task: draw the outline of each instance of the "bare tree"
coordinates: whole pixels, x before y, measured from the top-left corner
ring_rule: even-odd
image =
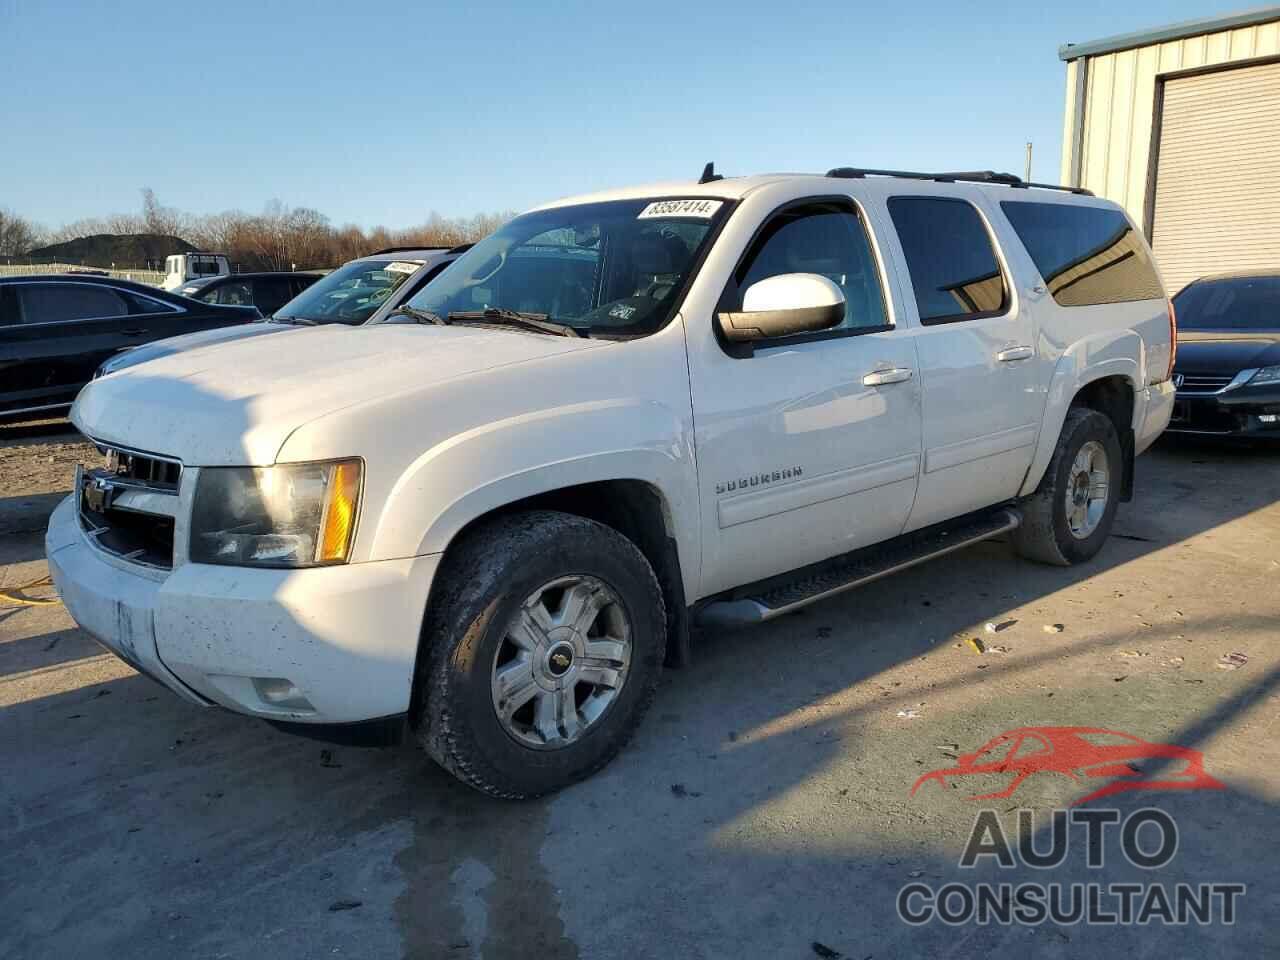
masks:
[[[197,217],[163,206],[149,188],[142,189],[142,214],[116,214],[103,218],[83,219],[63,226],[42,239],[57,242],[98,234],[157,234],[179,236],[201,249],[223,252],[243,268],[287,270],[293,267],[333,267],[380,249],[395,246],[449,247],[483,238],[514,215],[510,213],[479,214],[469,218],[447,218],[434,211],[418,226],[394,230],[378,225],[367,230],[350,223],[335,229],[324,214],[310,207],[290,207],[277,200],[268,203],[261,214],[252,215],[236,209]]]
[[[144,232],[153,234],[169,236],[182,236],[190,225],[190,218],[177,210],[161,205],[151,187],[143,187],[141,191],[143,208],[141,220]]]
[[[37,246],[39,242],[38,231],[31,222],[4,208],[0,208],[0,256],[18,256]]]

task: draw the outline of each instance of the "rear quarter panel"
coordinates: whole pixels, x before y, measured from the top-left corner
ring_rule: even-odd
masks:
[[[1035,286],[1024,293],[1037,315],[1037,357],[1041,367],[1046,396],[1043,419],[1032,462],[1019,494],[1030,495],[1038,486],[1051,459],[1073,399],[1087,384],[1108,376],[1122,376],[1132,387],[1135,397],[1132,426],[1139,431],[1146,415],[1145,388],[1167,377],[1172,346],[1166,299],[1139,300],[1081,306],[1063,306],[1054,299],[1015,230],[995,201],[993,214],[999,212],[1001,241],[1010,251],[1010,260],[1016,262],[1016,271],[1035,278]],[[1147,244],[1135,222],[1119,206],[1108,201],[1045,190],[1016,198],[1048,203],[1102,207],[1122,213],[1144,248]]]
[[[1077,307],[1052,306],[1042,312],[1043,319],[1039,333],[1041,356],[1053,359],[1042,428],[1033,460],[1020,494],[1028,495],[1036,489],[1051,458],[1073,399],[1089,383],[1108,376],[1122,376],[1134,390],[1135,400],[1132,427],[1139,430],[1145,413],[1144,390],[1149,385],[1165,378],[1169,363],[1170,341],[1166,301],[1144,301]]]

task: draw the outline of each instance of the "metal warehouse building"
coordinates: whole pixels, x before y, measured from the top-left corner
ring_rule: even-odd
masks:
[[[1059,57],[1068,64],[1061,180],[1123,204],[1147,232],[1171,293],[1198,276],[1243,268],[1280,267],[1280,5],[1257,10],[1060,48]]]

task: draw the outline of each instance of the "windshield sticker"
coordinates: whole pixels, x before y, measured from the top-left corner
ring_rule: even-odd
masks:
[[[719,200],[706,200],[686,199],[659,201],[651,203],[639,213],[637,219],[681,217],[703,219],[709,219],[717,213],[723,202]]]
[[[421,265],[420,263],[395,261],[383,265],[383,271],[407,274],[411,274],[417,271]]]
[[[619,304],[611,308],[608,312],[608,317],[625,320],[629,320],[634,316],[637,311],[637,307]]]

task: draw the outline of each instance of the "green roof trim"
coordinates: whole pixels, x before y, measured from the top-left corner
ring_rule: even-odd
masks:
[[[1176,40],[1184,38],[1280,20],[1280,5],[1272,5],[1233,14],[1182,22],[1155,29],[1130,33],[1079,44],[1068,43],[1059,47],[1058,54],[1061,60],[1068,61]]]

